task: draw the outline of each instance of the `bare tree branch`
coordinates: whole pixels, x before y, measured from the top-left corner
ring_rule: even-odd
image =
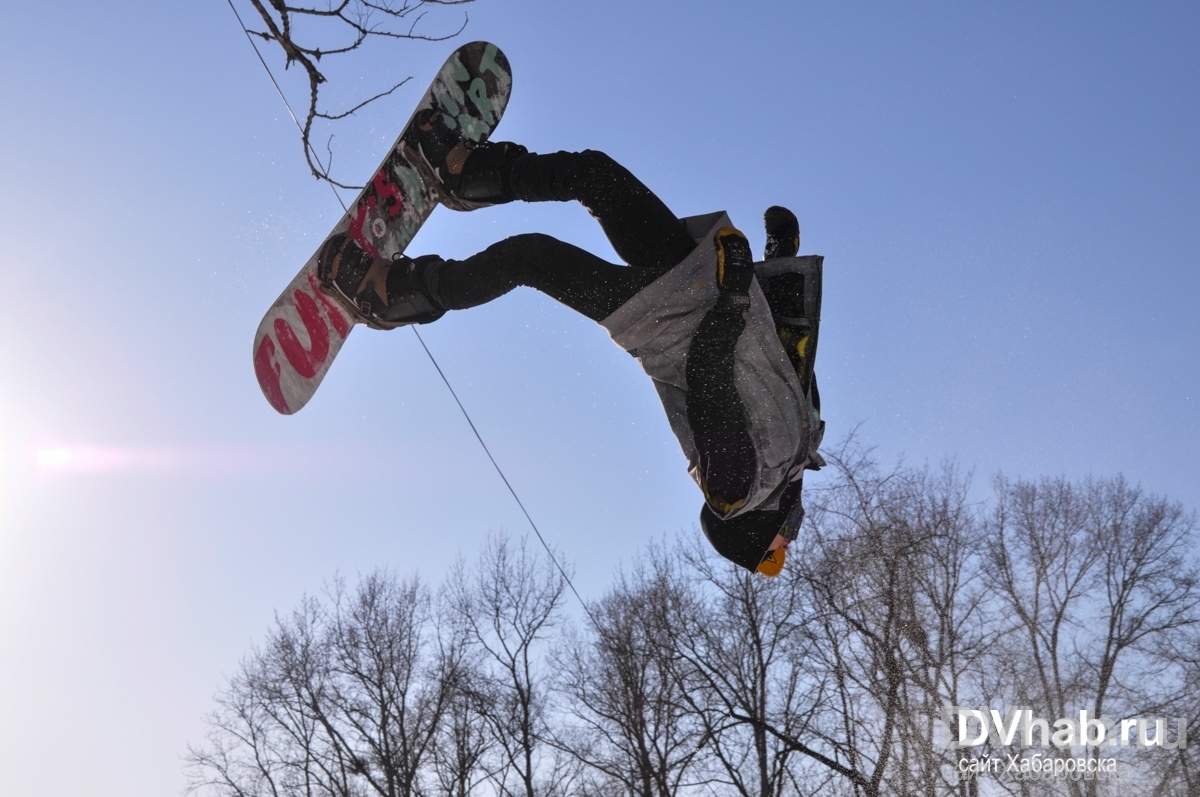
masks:
[[[318,119],[329,121],[343,120],[370,104],[389,95],[410,80],[410,76],[344,111],[334,112],[319,109],[320,88],[328,79],[316,65],[324,59],[356,51],[371,39],[425,41],[444,41],[459,35],[469,22],[465,13],[457,28],[443,34],[428,34],[417,31],[430,7],[462,5],[474,0],[386,0],[379,2],[364,0],[344,0],[321,7],[316,5],[291,5],[281,0],[249,0],[264,24],[263,30],[245,29],[248,34],[279,45],[283,52],[285,70],[296,63],[305,71],[309,89],[308,107],[300,122],[302,147],[310,171],[314,176],[339,188],[356,190],[362,187],[343,183],[331,177],[332,152],[327,163],[322,164],[312,144],[313,122]],[[307,19],[326,23],[307,35],[318,40],[313,43],[299,41],[296,36],[296,23]]]

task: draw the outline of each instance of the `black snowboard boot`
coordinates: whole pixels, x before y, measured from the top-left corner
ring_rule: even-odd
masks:
[[[507,168],[511,160],[527,152],[526,148],[508,142],[475,144],[462,139],[458,133],[449,129],[441,113],[426,110],[418,119],[404,140],[405,154],[427,183],[437,186],[442,204],[454,210],[467,211],[511,201],[515,198],[507,188]]]
[[[363,323],[377,329],[390,329],[407,324],[431,322],[441,317],[445,311],[426,286],[424,275],[430,267],[443,261],[435,255],[428,255],[414,259],[398,254],[390,261],[368,255],[344,232],[331,237],[322,248],[318,264],[318,277],[324,287],[337,298]]]
[[[748,295],[754,276],[753,259],[747,239],[741,232],[731,227],[722,227],[713,238],[717,256],[717,282],[722,294],[717,307],[744,309],[750,304]]]
[[[764,254],[764,259],[769,260],[777,258],[794,257],[798,253],[800,237],[797,217],[789,210],[780,206],[772,206],[764,213],[764,220],[767,239]]]
[[[512,161],[528,152],[525,147],[509,142],[482,143],[468,152],[456,171],[453,164],[448,164],[447,176],[443,182],[444,189],[468,209],[512,202],[516,197],[512,190],[510,179]]]

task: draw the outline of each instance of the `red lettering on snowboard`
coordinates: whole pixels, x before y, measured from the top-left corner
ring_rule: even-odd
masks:
[[[294,292],[295,306],[309,336],[311,347],[307,349],[301,343],[290,324],[282,318],[277,318],[274,323],[276,335],[287,359],[298,374],[307,379],[315,376],[320,366],[324,363],[329,352],[329,333],[328,328],[322,319],[316,301],[308,294],[298,289]]]
[[[274,361],[275,345],[270,336],[266,334],[261,341],[254,355],[254,364],[256,377],[264,394],[272,406],[282,414],[292,414],[284,396],[280,382],[281,366]]]
[[[378,197],[386,205],[388,218],[393,218],[400,214],[403,204],[403,197],[399,188],[389,180],[385,170],[381,169],[375,176],[373,183]]]
[[[373,191],[358,203],[348,229],[350,236],[368,253],[373,257],[380,257],[378,250],[362,231],[370,211],[377,211],[381,202],[385,208],[386,218],[393,218],[399,215],[403,206],[403,196],[399,188],[389,180],[385,169],[380,169],[375,175],[372,184]]]
[[[353,240],[368,253],[374,257],[378,257],[378,253],[374,246],[363,235],[362,228],[368,212],[368,202],[364,201],[359,203],[356,209],[355,214],[349,225],[348,231]]]

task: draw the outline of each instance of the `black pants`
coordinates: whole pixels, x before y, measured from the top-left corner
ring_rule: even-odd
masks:
[[[447,309],[465,309],[494,299],[521,285],[536,288],[598,323],[685,258],[696,245],[679,219],[655,195],[623,167],[599,151],[520,156],[512,163],[507,186],[513,198],[529,201],[579,201],[598,220],[615,251],[628,265],[611,264],[580,248],[540,233],[512,236],[463,261],[447,261],[427,276],[432,297]],[[713,309],[705,316],[691,344],[685,371],[688,384],[687,411],[710,501],[718,510],[747,496],[756,470],[756,456],[746,428],[744,408],[733,381],[734,348],[746,322],[740,312]]]

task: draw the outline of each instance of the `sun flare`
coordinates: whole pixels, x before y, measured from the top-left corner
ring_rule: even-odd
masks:
[[[38,448],[36,455],[38,470],[45,474],[70,473],[94,473],[160,466],[170,463],[171,457],[165,453],[88,445],[68,445],[58,444]]]

